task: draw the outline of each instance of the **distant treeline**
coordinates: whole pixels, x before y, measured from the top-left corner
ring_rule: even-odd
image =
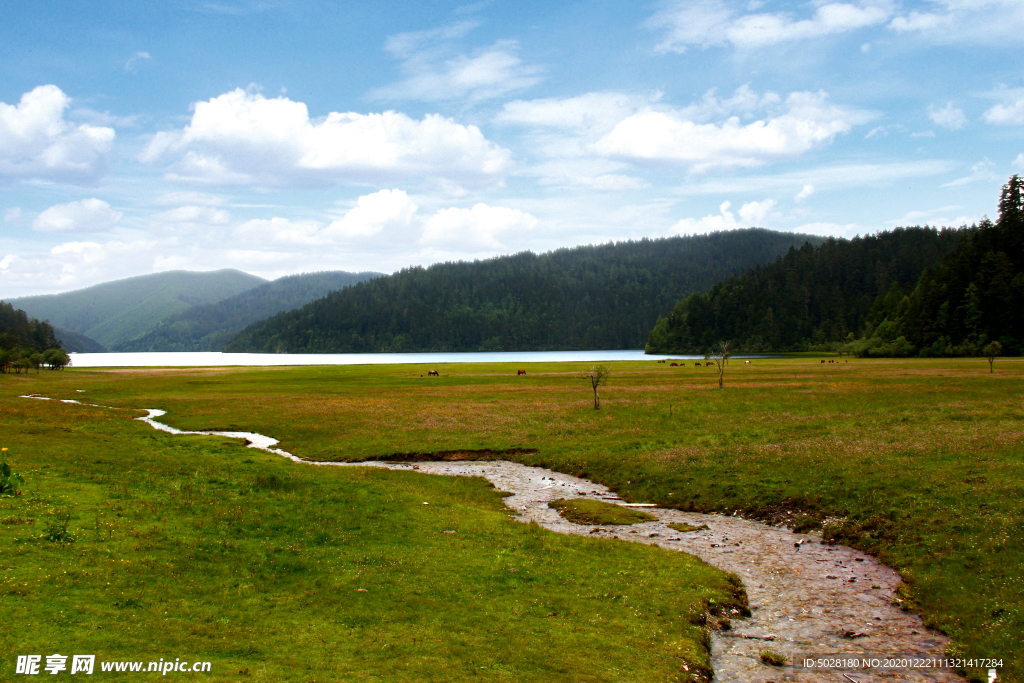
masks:
[[[987,219],[971,229],[963,231],[955,248],[938,263],[924,272],[912,289],[906,290],[895,287],[879,300],[861,338],[849,346],[849,350],[859,355],[884,356],[965,356],[988,355],[991,341],[1006,355],[1020,355],[1024,350],[1024,182],[1015,174],[1002,189],[998,221],[994,224]]]
[[[816,247],[808,245],[791,251],[771,265],[758,267],[680,301],[668,317],[660,319],[650,335],[646,348],[649,353],[702,353],[727,340],[734,350],[756,352],[822,350],[843,350],[860,355],[978,355],[990,341],[1001,341],[1004,353],[1021,353],[1024,285],[1022,239],[1024,232],[1024,203],[1021,180],[1015,175],[1003,190],[998,224],[987,222],[959,229],[903,228],[849,240],[831,239]]]
[[[287,276],[258,286],[217,302],[194,306],[186,311],[169,316],[143,335],[115,347],[116,351],[221,351],[227,343],[248,325],[283,311],[294,309],[331,292],[383,274],[374,272],[355,273],[336,271]]]
[[[30,319],[25,311],[14,308],[13,304],[0,302],[0,349],[6,350],[21,349],[42,352],[50,348],[60,348],[60,343],[57,339],[54,328],[48,323],[40,321],[34,318]]]
[[[70,357],[61,347],[55,335],[55,330],[49,323],[29,318],[26,312],[15,308],[12,304],[0,302],[0,373],[15,372],[19,373],[34,368],[38,371],[43,365],[47,365],[52,369],[61,369],[70,363]]]
[[[659,313],[690,292],[705,289],[724,278],[758,264],[770,262],[793,245],[821,239],[811,236],[752,229],[697,236],[634,241],[559,250],[539,255],[528,252],[481,261],[437,264],[428,268],[415,267],[349,287],[303,307],[249,326],[224,348],[228,352],[372,352],[607,349],[641,348]]]

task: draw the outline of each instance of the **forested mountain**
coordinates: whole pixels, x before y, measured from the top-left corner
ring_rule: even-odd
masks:
[[[104,353],[109,350],[98,342],[83,334],[60,328],[55,328],[55,334],[61,345],[66,351],[77,353]]]
[[[169,316],[194,306],[219,301],[264,283],[264,279],[240,271],[227,269],[211,272],[171,271],[99,284],[85,289],[58,294],[10,299],[11,303],[24,310],[30,315],[60,328],[83,334],[109,348],[115,347],[144,333]]]
[[[559,250],[539,255],[528,252],[481,261],[437,264],[428,268],[415,267],[355,285],[300,308],[250,326],[225,347],[227,351],[270,352],[374,352],[429,351],[610,349],[641,348],[659,313],[690,292],[706,288],[725,277],[773,259],[793,245],[821,239],[811,236],[752,229],[697,236],[634,241]]]
[[[850,345],[850,350],[859,355],[932,356],[955,355],[988,355],[984,348],[991,342],[999,342],[1004,354],[1021,355],[1024,344],[1024,181],[1015,174],[1002,189],[998,221],[994,224],[987,220],[962,234],[955,248],[938,264],[925,270],[913,288],[894,289],[878,301],[862,339]]]
[[[119,345],[115,350],[120,351],[219,351],[247,325],[284,311],[300,307],[333,291],[382,275],[375,272],[354,273],[335,271],[286,276],[215,303],[195,306],[183,312],[169,316],[144,335]]]
[[[0,350],[23,349],[41,352],[51,348],[59,348],[60,345],[55,336],[54,328],[46,322],[42,322],[36,319],[30,319],[24,310],[16,309],[12,304],[0,302]]]
[[[916,227],[900,229],[852,239],[830,239],[817,246],[807,245],[793,249],[769,265],[759,266],[714,285],[709,291],[696,293],[678,302],[668,317],[660,319],[650,334],[646,348],[649,353],[703,353],[721,341],[731,341],[734,350],[756,352],[822,349],[847,341],[851,333],[860,333],[867,325],[877,299],[892,289],[913,287],[923,271],[951,251],[970,229],[953,230]]]

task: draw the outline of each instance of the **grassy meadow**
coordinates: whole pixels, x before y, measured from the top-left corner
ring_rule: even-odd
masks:
[[[128,418],[139,414],[16,398],[27,392],[117,406],[166,409],[164,421],[178,428],[257,431],[281,439],[281,447],[307,459],[354,460],[446,451],[515,450],[514,459],[595,479],[629,500],[702,511],[734,511],[807,529],[824,524],[826,536],[873,552],[904,574],[903,604],[954,638],[956,654],[1004,659],[1000,680],[1024,681],[1024,361],[999,359],[992,375],[985,360],[860,360],[821,364],[816,357],[732,361],[720,392],[715,370],[645,362],[614,363],[597,412],[580,364],[80,370],[0,377],[0,423],[8,462],[27,477],[23,497],[0,499],[0,528],[5,536],[0,611],[7,628],[0,638],[6,653],[91,649],[129,659],[197,653],[224,680],[586,680],[683,680],[705,662],[699,620],[707,605],[733,601],[729,577],[678,554],[595,539],[564,538],[508,520],[498,493],[482,482],[378,471],[307,467],[212,437],[169,436]],[[56,510],[71,510],[72,545],[37,540]],[[0,678],[14,666],[9,655],[0,664]]]

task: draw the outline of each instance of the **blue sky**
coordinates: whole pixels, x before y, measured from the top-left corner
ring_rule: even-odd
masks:
[[[604,2],[356,3],[182,0],[168,3],[46,2],[8,4],[0,32],[0,298],[63,291],[123,277],[173,269],[237,268],[269,278],[291,273],[333,269],[393,271],[409,265],[593,243],[755,226],[848,237],[902,225],[954,225],[994,215],[999,189],[1010,174],[1024,170],[1024,2],[1014,0],[844,0],[820,2],[704,0],[643,3]]]

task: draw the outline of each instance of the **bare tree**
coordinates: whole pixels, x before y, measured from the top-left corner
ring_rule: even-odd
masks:
[[[599,396],[598,389],[600,385],[605,384],[610,373],[607,367],[603,365],[593,365],[581,374],[582,378],[590,380],[594,394],[594,409],[596,410],[600,408]]]
[[[730,356],[730,342],[724,341],[719,343],[709,355],[711,359],[716,364],[719,375],[719,389],[723,388],[724,372]]]

